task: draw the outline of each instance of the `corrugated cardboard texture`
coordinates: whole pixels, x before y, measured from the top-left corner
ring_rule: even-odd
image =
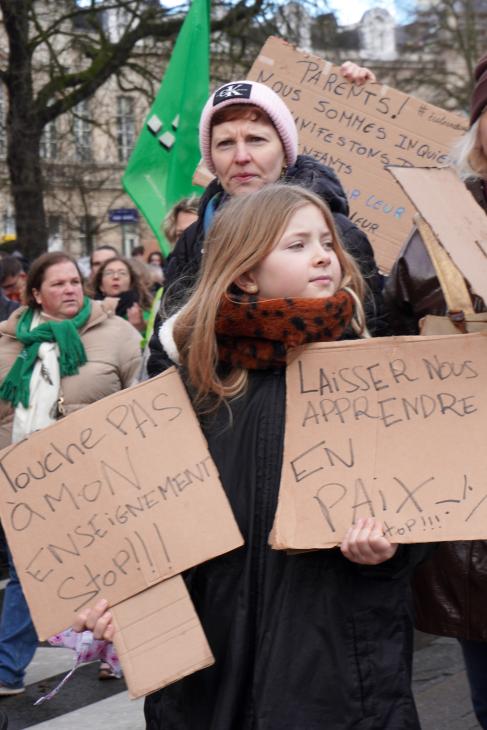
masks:
[[[0,502],[2,522],[39,637],[43,639],[71,625],[74,615],[84,606],[93,604],[98,597],[104,597],[112,605],[188,568],[235,548],[243,542],[191,404],[177,372],[173,368],[160,376],[92,404],[0,453]]]
[[[389,171],[430,226],[438,240],[471,285],[473,291],[487,301],[487,216],[452,169],[438,169],[433,168],[419,169],[390,167]]]
[[[213,664],[214,659],[186,588],[182,576],[176,576],[152,587],[112,608],[113,622],[116,628],[114,643],[122,666],[131,698],[143,696],[198,670]]]
[[[287,373],[287,406],[285,448],[278,508],[270,541],[273,547],[299,549],[321,548],[339,544],[352,523],[360,517],[375,517],[383,522],[385,533],[392,542],[419,542],[487,538],[487,452],[485,446],[487,423],[487,332],[443,337],[399,337],[312,345],[295,352]]]

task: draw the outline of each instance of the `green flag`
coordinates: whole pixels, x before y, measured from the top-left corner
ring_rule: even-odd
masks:
[[[181,28],[158,94],[147,117],[122,179],[124,188],[149,223],[164,253],[169,253],[169,247],[161,229],[163,220],[170,207],[180,199],[194,192],[200,193],[202,189],[192,185],[192,177],[200,157],[198,141],[198,126],[200,114],[209,95],[209,42],[210,0],[192,0],[191,6]]]

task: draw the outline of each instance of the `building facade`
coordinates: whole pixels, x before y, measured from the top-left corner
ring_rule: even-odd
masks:
[[[140,87],[140,77],[135,78],[127,71],[123,80],[113,76],[91,97],[45,127],[41,144],[45,189],[45,205],[49,234],[49,249],[68,251],[77,257],[89,255],[94,248],[102,244],[111,244],[127,256],[135,245],[142,244],[149,251],[157,246],[152,232],[128,196],[122,191],[121,178],[157,87]],[[336,63],[349,59],[373,68],[380,80],[435,103],[443,103],[437,97],[434,83],[428,83],[425,68],[438,66],[438,58],[417,46],[417,28],[397,25],[391,14],[379,6],[365,12],[359,23],[341,28],[332,12],[312,18],[301,3],[290,2],[280,8],[273,25],[282,36],[305,50],[317,53]],[[15,242],[15,223],[6,167],[6,129],[7,101],[5,89],[0,85],[0,242]],[[117,42],[129,21],[122,7],[107,10],[103,16],[107,38]],[[445,74],[462,74],[462,60],[454,51],[445,51],[440,67]],[[154,78],[161,79],[167,60],[154,43],[149,55]],[[76,43],[60,47],[59,57],[67,68],[76,68]],[[217,80],[226,80],[225,67],[214,60]],[[444,105],[456,109],[462,108],[453,97],[445,100]],[[77,27],[65,27],[64,32],[76,35]],[[427,13],[429,4],[423,0],[420,8]],[[39,59],[40,78],[45,74]],[[412,88],[407,88],[408,80],[412,80]]]

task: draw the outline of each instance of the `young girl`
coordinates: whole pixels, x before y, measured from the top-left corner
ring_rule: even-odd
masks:
[[[417,546],[395,546],[382,536],[380,525],[371,520],[357,520],[339,548],[291,555],[270,549],[268,541],[277,503],[283,453],[285,414],[285,362],[288,349],[301,344],[364,334],[362,300],[364,285],[356,267],[339,242],[331,214],[321,199],[304,189],[277,184],[228,202],[217,216],[207,239],[201,277],[184,309],[163,327],[162,341],[181,366],[212,455],[245,540],[245,546],[190,570],[185,578],[217,663],[147,697],[145,709],[148,730],[163,730],[411,730],[420,728],[411,691],[412,626],[409,612],[408,579],[417,556]],[[97,637],[112,638],[113,632],[105,601],[79,616],[79,628],[93,628]]]

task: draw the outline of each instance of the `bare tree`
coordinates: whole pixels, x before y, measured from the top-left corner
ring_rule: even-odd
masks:
[[[477,61],[487,50],[487,5],[485,0],[437,0],[427,3],[422,3],[419,10],[411,10],[411,3],[406,0],[402,3],[403,9],[410,9],[411,21],[400,29],[401,36],[400,40],[401,58],[408,58],[407,65],[397,69],[398,86],[406,91],[414,91],[421,87],[427,89],[428,98],[434,103],[445,108],[455,110],[467,110],[471,93],[474,83],[474,71]]]
[[[8,42],[8,52],[0,57],[0,80],[7,91],[8,109],[6,124],[8,174],[16,221],[18,246],[30,258],[47,249],[47,231],[44,198],[45,187],[41,151],[42,134],[46,127],[90,98],[109,80],[115,77],[121,90],[144,89],[150,96],[161,79],[160,58],[168,59],[187,7],[170,8],[155,0],[0,0],[1,21],[4,37]],[[250,21],[261,13],[263,18],[268,10],[268,0],[240,0],[236,2],[221,2],[216,6],[211,28],[215,33],[249,28]],[[109,10],[118,14],[124,28],[115,36],[105,22]],[[156,69],[151,61],[158,58]]]

